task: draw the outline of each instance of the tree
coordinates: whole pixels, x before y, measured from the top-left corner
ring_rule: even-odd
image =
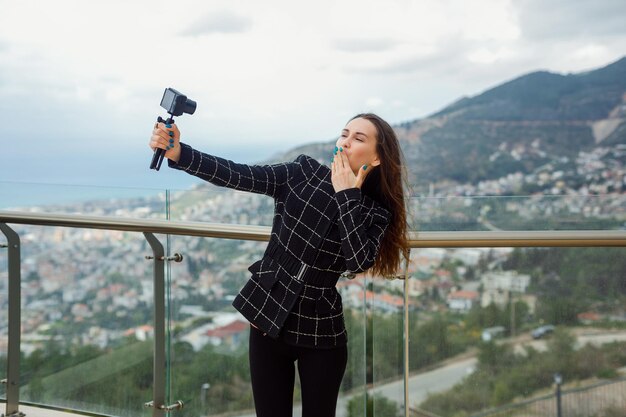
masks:
[[[379,394],[369,395],[371,394],[364,394],[353,397],[348,403],[348,417],[372,417],[376,416],[393,417],[401,417],[402,415],[400,408],[395,402]]]
[[[515,356],[511,346],[507,344],[502,344],[500,345],[492,341],[483,343],[479,345],[478,364],[479,369],[492,376],[496,376],[501,372],[510,368],[515,362]]]

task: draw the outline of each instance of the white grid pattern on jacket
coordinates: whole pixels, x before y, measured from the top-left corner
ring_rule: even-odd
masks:
[[[388,211],[355,188],[335,192],[330,179],[330,169],[308,156],[301,155],[291,162],[268,165],[252,165],[240,164],[195,150],[185,144],[181,144],[181,157],[178,163],[168,162],[171,167],[183,170],[213,184],[238,190],[264,194],[275,200],[275,210],[269,247],[275,244],[292,259],[307,265],[312,274],[337,275],[347,271],[360,273],[373,265],[390,218]],[[233,304],[247,319],[272,337],[278,337],[281,332],[286,341],[300,345],[316,347],[331,347],[345,344],[347,340],[340,296],[335,287],[336,279],[328,285],[322,285],[305,275],[304,282],[295,280],[293,269],[265,257],[250,267],[252,277],[241,290]]]

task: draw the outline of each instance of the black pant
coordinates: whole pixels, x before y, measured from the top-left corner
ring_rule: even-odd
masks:
[[[296,359],[301,385],[302,407],[302,417],[334,417],[339,389],[347,363],[347,347],[328,349],[315,349],[290,345],[279,339],[273,339],[251,326],[249,345],[249,357],[253,395],[257,417],[292,417],[293,407],[293,395],[295,379],[295,363]]]

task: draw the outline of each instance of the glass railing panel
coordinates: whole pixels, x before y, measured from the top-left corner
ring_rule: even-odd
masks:
[[[7,379],[8,335],[9,312],[8,299],[8,288],[9,284],[8,277],[8,249],[2,246],[8,244],[4,234],[0,233],[0,379]],[[0,384],[0,400],[6,401],[6,384]]]
[[[249,273],[247,267],[262,255],[265,244],[261,242],[179,236],[170,236],[171,251],[183,253],[184,261],[170,265],[171,286],[168,290],[168,328],[169,332],[168,353],[170,401],[182,400],[185,404],[185,416],[229,415],[238,416],[254,415],[254,409],[249,374],[248,351],[249,323],[231,305],[233,298],[248,278]]]
[[[142,234],[102,230],[14,225],[14,229],[21,237],[22,255],[22,315],[20,401],[93,413],[121,416],[136,416],[145,412],[143,404],[152,399],[153,327],[153,263],[143,258],[151,252]]]
[[[365,277],[359,276],[354,278],[342,277],[338,282],[337,287],[343,303],[344,317],[348,339],[348,361],[342,383],[337,404],[336,413],[337,417],[361,416],[366,404],[366,392],[368,371],[371,375],[371,366],[368,365],[367,352],[371,350],[371,342],[369,348],[367,340],[369,332],[367,317],[368,312],[365,302],[367,283]]]
[[[397,417],[404,416],[404,347],[403,337],[404,315],[404,280],[399,279],[389,280],[378,277],[368,278],[366,301],[368,312],[367,318],[370,324],[368,338],[371,342],[371,354],[367,356],[371,364],[371,378],[372,388],[368,390],[368,408],[374,417]]]
[[[273,199],[267,196],[247,192],[235,191],[208,184],[200,184],[191,190],[171,191],[170,219],[181,221],[195,221],[211,223],[218,223],[263,226],[271,226],[273,218]]]
[[[555,195],[535,194],[527,196],[455,196],[438,197],[436,191],[432,197],[415,197],[410,199],[408,205],[411,229],[423,231],[539,230],[610,230],[626,228],[626,194],[620,193],[597,195]],[[464,191],[459,190],[458,195]]]
[[[222,415],[246,417],[255,415],[249,372],[248,343],[250,328],[248,321],[235,310],[231,304],[235,296],[250,277],[249,266],[262,257],[267,243],[238,240],[171,236],[171,251],[185,253],[183,263],[171,265],[171,285],[169,297],[169,317],[170,341],[169,354],[171,401],[181,400],[185,402],[185,415],[193,417],[197,416]],[[348,404],[355,395],[363,393],[365,372],[363,306],[362,301],[363,285],[354,280],[342,278],[338,287],[343,298],[349,341],[349,360],[342,384],[337,409],[338,416],[348,416]],[[294,397],[294,415],[301,415],[301,395],[299,378],[296,370]]]
[[[165,205],[166,193],[164,189],[68,185],[5,182],[0,180],[0,210],[28,212],[65,214],[78,214],[94,216],[106,216],[142,219],[165,219]]]
[[[424,412],[443,417],[477,416],[555,415],[559,398],[563,415],[606,415],[626,408],[626,384],[624,378],[626,365],[626,248],[487,248],[483,249],[413,249],[409,295],[412,307],[410,326],[410,366],[409,399],[415,413]]]

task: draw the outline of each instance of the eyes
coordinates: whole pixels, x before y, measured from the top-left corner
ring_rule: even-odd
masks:
[[[355,139],[360,142],[364,142],[364,139],[360,138],[362,137],[356,136]],[[347,134],[343,133],[342,133],[340,137],[343,138],[347,138],[348,136]]]

